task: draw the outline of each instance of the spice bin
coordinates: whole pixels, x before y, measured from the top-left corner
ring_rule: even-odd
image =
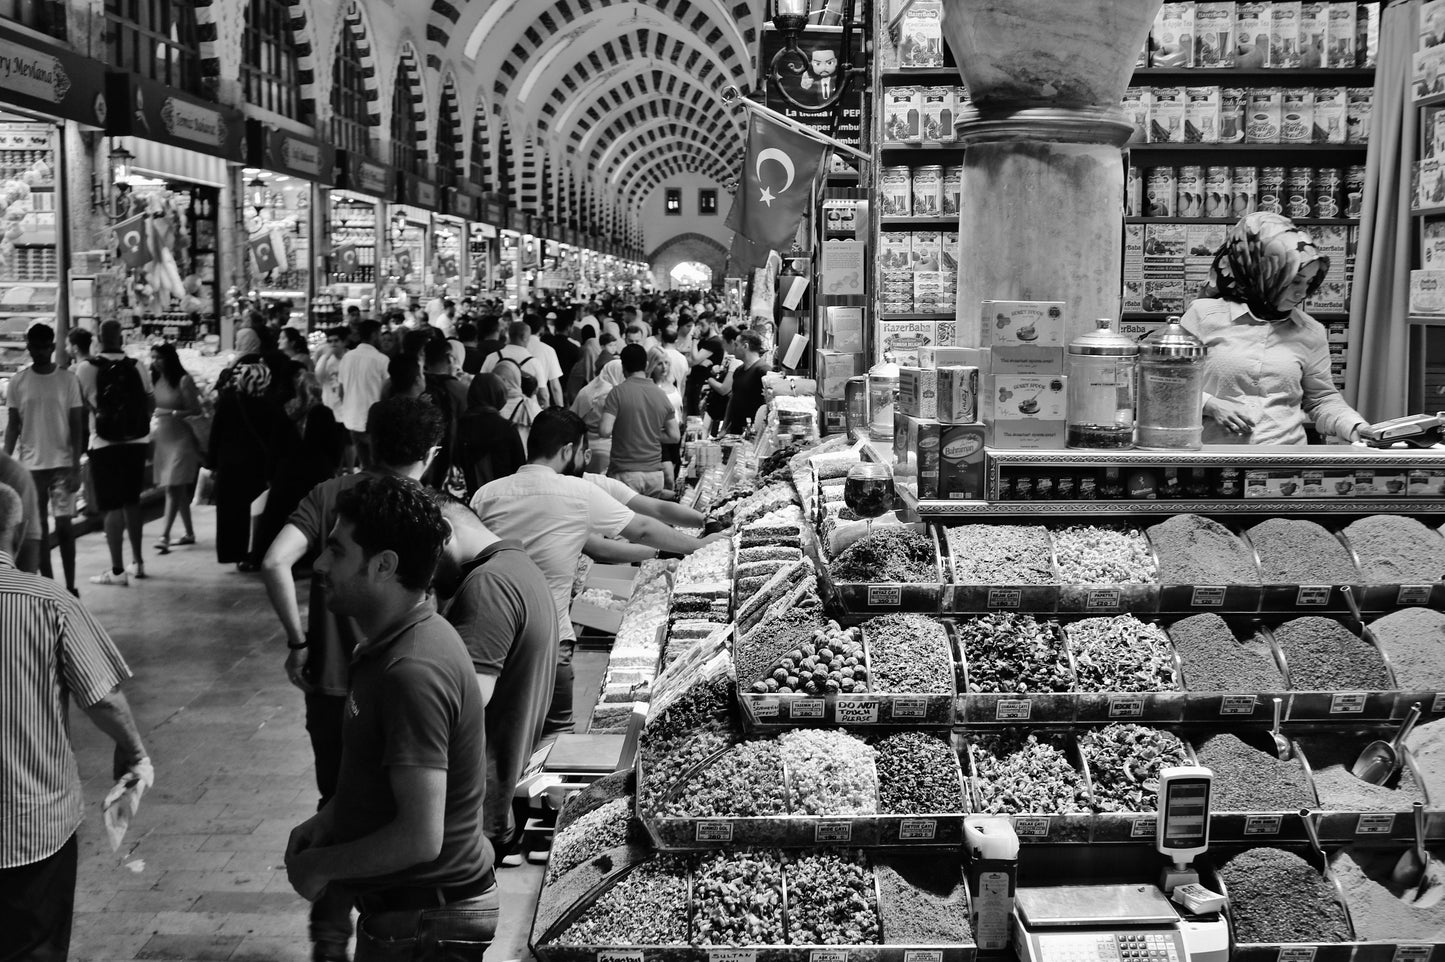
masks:
[[[933,565],[932,581],[922,583],[888,582],[870,583],[834,581],[829,565],[820,566],[820,580],[826,584],[826,594],[837,600],[842,609],[849,614],[880,613],[899,611],[937,614],[941,611],[944,592],[944,578],[936,532],[929,528],[928,535],[932,543]]]
[[[1223,913],[1230,924],[1231,935],[1230,962],[1278,962],[1282,959],[1308,958],[1318,962],[1351,962],[1358,944],[1353,939],[1353,930],[1349,922],[1349,912],[1337,882],[1329,872],[1321,855],[1308,847],[1290,847],[1290,851],[1309,862],[1319,873],[1334,904],[1343,917],[1348,940],[1339,942],[1292,943],[1262,943],[1241,941],[1233,914],[1237,910],[1227,905]],[[1229,897],[1229,888],[1219,873],[1220,867],[1232,856],[1252,846],[1216,846],[1201,862],[1201,882],[1214,891]]]
[[[1392,670],[1369,632],[1357,632],[1335,619],[1320,618],[1320,622],[1329,622],[1360,639],[1382,664],[1388,688],[1377,688],[1369,686],[1352,687],[1342,690],[1320,690],[1300,687],[1309,683],[1301,680],[1302,666],[1291,672],[1289,657],[1279,641],[1276,629],[1303,619],[1283,621],[1276,617],[1267,625],[1261,625],[1259,631],[1270,643],[1291,695],[1286,714],[1286,721],[1291,723],[1322,722],[1350,725],[1362,720],[1388,720],[1394,716],[1398,693]]]
[[[1373,580],[1356,544],[1351,538],[1348,527],[1337,534],[1360,573],[1360,583],[1356,590],[1357,602],[1362,610],[1371,612],[1388,611],[1411,606],[1425,606],[1439,609],[1445,607],[1445,569],[1433,580],[1413,580],[1407,583],[1396,580]],[[1433,546],[1436,552],[1445,554],[1445,539],[1437,529],[1421,525],[1421,533],[1426,538],[1439,544]],[[1396,519],[1390,516],[1372,516],[1361,520],[1355,524],[1366,524],[1378,518],[1413,521],[1413,519]],[[1408,553],[1411,546],[1400,544],[1393,546],[1396,551]]]
[[[1274,698],[1281,699],[1282,717],[1287,718],[1292,693],[1288,690],[1271,642],[1260,632],[1261,622],[1254,616],[1223,617],[1208,613],[1171,620],[1166,626],[1180,664],[1184,693],[1183,721],[1228,729],[1239,725],[1272,723]],[[1235,644],[1254,654],[1258,668],[1247,678],[1243,677],[1245,667],[1244,654],[1234,649]],[[1228,672],[1241,678],[1228,685],[1220,677]],[[1183,648],[1186,633],[1190,641],[1188,655]],[[1190,658],[1197,658],[1192,672]]]
[[[1004,610],[1048,614],[1057,610],[1060,590],[1058,571],[1052,540],[1042,525],[1022,523],[1011,524],[938,526],[935,536],[941,550],[948,582],[943,599],[943,607],[946,612],[964,614]],[[1017,561],[1007,569],[1013,573],[1031,575],[1035,582],[1047,578],[1047,583],[1025,583],[1022,577],[995,583],[966,582],[963,572],[964,560],[956,555],[955,543],[965,547],[973,558],[977,549],[985,546]],[[1000,567],[990,554],[986,566],[995,571]]]

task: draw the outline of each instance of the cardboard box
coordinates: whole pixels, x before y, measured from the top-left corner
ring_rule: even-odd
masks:
[[[818,386],[820,397],[840,399],[845,397],[847,380],[861,373],[861,357],[855,353],[821,350],[817,352],[818,362]]]
[[[1149,143],[1184,143],[1184,139],[1185,87],[1155,87],[1149,101]]]
[[[1302,3],[1297,0],[1274,0],[1271,6],[1268,55],[1265,67],[1290,69],[1300,67],[1303,59],[1300,49],[1301,33]]]
[[[988,347],[1011,345],[1017,346],[1062,347],[1064,342],[1063,302],[985,300],[981,304],[982,345]]]
[[[1302,66],[1308,68],[1318,68],[1324,65],[1325,47],[1328,24],[1330,3],[1308,0],[1302,4],[1299,25],[1299,47]]]
[[[1373,88],[1365,87],[1347,87],[1346,143],[1367,143],[1370,135],[1373,109]]]
[[[985,410],[986,440],[989,447],[1024,450],[1057,450],[1066,447],[1067,378],[1061,375],[1028,376],[991,374],[985,378]]]
[[[896,473],[900,476],[916,478],[918,497],[922,499],[938,498],[940,438],[942,426],[935,420],[906,415],[899,412],[894,415],[894,436],[893,449]]]
[[[941,26],[942,12],[942,0],[917,0],[904,15],[900,27],[899,39],[900,67],[940,67],[944,64],[943,42]]]
[[[878,355],[877,360],[884,360],[885,353],[897,364],[918,367],[918,349],[936,344],[936,327],[934,322],[918,320],[885,320],[878,321],[876,342]]]
[[[1221,106],[1221,88],[1217,86],[1186,87],[1185,126],[1185,142],[1206,143],[1218,143],[1220,138]]]
[[[1264,67],[1268,58],[1271,2],[1240,2],[1235,5],[1234,40],[1234,66],[1243,69],[1259,69]]]
[[[988,350],[986,372],[990,374],[1040,376],[1062,374],[1064,370],[1065,347],[1040,347],[1025,345],[1001,345]],[[981,365],[981,372],[986,369]]]
[[[986,427],[980,424],[951,424],[942,426],[940,433],[938,476],[936,497],[951,500],[983,500],[985,488],[985,457]]]
[[[1235,3],[1205,0],[1196,4],[1195,17],[1195,66],[1203,68],[1217,68],[1234,67],[1234,49]]]
[[[1410,274],[1409,311],[1413,314],[1445,314],[1445,270],[1431,269],[1429,270],[1412,270]]]
[[[1313,133],[1314,90],[1310,88],[1290,88],[1283,91],[1281,99],[1282,111],[1279,142],[1287,144],[1307,144],[1311,142]]]
[[[1221,89],[1220,105],[1219,138],[1221,143],[1241,143],[1245,139],[1248,92],[1247,88],[1230,87]]]
[[[1445,46],[1438,46],[1414,53],[1412,60],[1412,91],[1414,99],[1421,99],[1445,91]]]
[[[1131,86],[1126,89],[1122,103],[1125,116],[1134,124],[1134,132],[1130,138],[1130,143],[1144,143],[1148,141],[1149,107],[1152,97],[1151,88]]]
[[[980,385],[980,371],[977,366],[949,365],[936,368],[936,417],[943,424],[965,424],[978,422],[978,396]]]
[[[899,413],[918,418],[937,419],[938,376],[936,369],[923,367],[900,367],[897,401]]]
[[[1314,90],[1313,119],[1313,129],[1312,142],[1317,143],[1342,144],[1346,143],[1348,99],[1345,87],[1325,87]]]
[[[1324,66],[1331,68],[1353,68],[1356,64],[1356,3],[1352,0],[1329,2],[1328,18],[1325,39]]]
[[[1161,7],[1156,17],[1151,37],[1151,62],[1154,67],[1194,67],[1195,4],[1191,2],[1165,2]]]
[[[978,348],[959,347],[941,344],[922,349],[919,353],[921,367],[936,367],[970,365],[977,366],[982,371],[986,362],[980,363],[981,358],[986,358],[986,353]]]
[[[624,600],[631,599],[641,569],[628,565],[616,565],[596,564],[589,572],[583,588],[609,592],[615,599]],[[579,596],[573,600],[569,617],[575,623],[614,635],[619,629],[623,613],[622,608],[605,608]]]
[[[1280,142],[1280,130],[1283,117],[1283,90],[1277,87],[1259,87],[1250,89],[1246,114],[1245,141],[1249,143],[1263,143],[1272,144]]]

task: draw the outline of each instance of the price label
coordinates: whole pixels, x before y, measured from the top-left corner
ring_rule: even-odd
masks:
[[[1445,693],[1437,693],[1432,702],[1431,713],[1440,713],[1445,712]]]
[[[1278,835],[1282,826],[1282,816],[1276,815],[1256,815],[1246,817],[1243,834],[1247,836],[1262,835]]]
[[[875,698],[845,699],[840,697],[836,703],[836,720],[839,725],[876,724],[879,719],[880,700]]]
[[[756,962],[757,954],[755,949],[723,949],[713,948],[708,950],[708,956],[709,962]]]
[[[866,596],[868,607],[900,607],[902,598],[902,585],[869,585]]]
[[[1191,607],[1221,607],[1225,604],[1226,586],[1195,586],[1191,596]]]
[[[1390,835],[1394,829],[1395,813],[1371,813],[1361,815],[1357,823],[1355,831],[1355,835]]]
[[[1301,607],[1314,606],[1327,606],[1333,590],[1331,586],[1300,586],[1297,591],[1296,605]]]
[[[1022,591],[1018,589],[990,588],[987,595],[987,607],[991,609],[997,608],[1004,609],[1016,609],[1022,606]]]
[[[851,842],[852,834],[852,823],[845,821],[821,821],[815,827],[815,842],[823,843]]]
[[[1221,716],[1246,715],[1253,715],[1258,703],[1257,696],[1251,695],[1227,695],[1222,698],[1219,712]]]
[[[1142,718],[1145,700],[1142,695],[1121,695],[1110,695],[1108,714],[1108,718]]]
[[[695,839],[700,842],[731,842],[733,838],[733,824],[727,821],[701,820],[696,823],[695,834]]]
[[[1155,836],[1157,829],[1155,816],[1144,816],[1133,820],[1130,833],[1130,838],[1151,838]]]
[[[911,950],[904,952],[904,962],[942,962],[944,953],[940,950]]]
[[[1401,585],[1397,597],[1397,606],[1421,606],[1428,605],[1432,594],[1432,585]]]
[[[1340,692],[1334,694],[1331,699],[1329,711],[1330,714],[1358,714],[1363,712],[1367,698],[1367,693],[1361,692]]]
[[[831,949],[833,950],[812,950],[809,955],[810,962],[847,962],[848,956],[848,952],[845,950]]]
[[[780,713],[780,701],[775,698],[756,698],[748,700],[755,718],[777,718]]]
[[[1027,699],[1000,699],[996,704],[996,721],[1015,721],[1028,720],[1031,716],[1031,701]]]
[[[1316,946],[1295,946],[1280,949],[1278,956],[1278,962],[1314,962],[1317,950]]]
[[[825,704],[824,699],[810,698],[789,700],[790,718],[797,720],[818,720],[824,718]]]
[[[890,713],[893,719],[920,719],[926,717],[927,699],[919,696],[896,696],[891,700]]]
[[[1091,589],[1086,594],[1085,606],[1087,610],[1093,611],[1102,610],[1114,610],[1120,608],[1122,593],[1120,589]]]
[[[900,822],[899,831],[899,840],[933,840],[936,836],[937,822],[932,819],[904,819]]]
[[[1430,944],[1402,944],[1397,947],[1392,958],[1392,962],[1429,962],[1435,947]]]
[[[596,956],[597,962],[644,962],[644,953],[640,950],[606,950],[597,952]]]
[[[1045,838],[1049,836],[1050,817],[1030,816],[1016,816],[1013,820],[1016,835],[1040,838]]]

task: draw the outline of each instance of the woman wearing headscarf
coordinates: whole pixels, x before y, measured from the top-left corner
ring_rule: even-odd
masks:
[[[600,429],[604,401],[613,388],[622,383],[625,378],[620,360],[613,359],[601,368],[597,376],[581,390],[571,407],[572,411],[582,417],[586,425],[588,442],[591,458],[589,465],[592,472],[605,475],[610,461],[611,438],[602,438]]]
[[[341,462],[342,436],[332,411],[322,401],[320,385],[313,372],[293,361],[286,372],[291,388],[291,396],[282,406],[282,417],[272,419],[273,435],[268,447],[274,454],[268,494],[255,531],[254,560],[262,559],[271,543],[304,497],[312,488],[335,475]]]
[[[276,459],[275,442],[279,419],[283,416],[270,399],[272,375],[270,367],[259,359],[234,365],[218,392],[210,440],[210,463],[215,476],[216,536],[217,560],[221,563],[235,563],[240,571],[256,571],[264,545],[252,551],[252,504],[266,491]]]
[[[1208,283],[1183,317],[1181,324],[1205,342],[1204,442],[1209,443],[1306,444],[1305,424],[1311,420],[1320,435],[1354,442],[1366,420],[1345,401],[1333,382],[1326,330],[1300,306],[1320,287],[1329,268],[1329,259],[1318,251],[1310,237],[1282,215],[1260,211],[1246,216],[1228,232],[1225,243],[1215,255]]]
[[[526,463],[526,453],[518,427],[500,412],[507,402],[507,392],[503,380],[494,373],[482,373],[475,376],[468,388],[466,409],[458,421],[458,444],[468,503],[478,489],[493,480],[512,475]]]
[[[568,404],[572,403],[580,392],[596,375],[599,369],[597,361],[603,352],[594,327],[590,325],[581,327],[582,349],[581,355],[569,372],[564,387],[564,395]]]

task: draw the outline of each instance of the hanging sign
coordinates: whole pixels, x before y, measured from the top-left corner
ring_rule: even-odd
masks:
[[[105,86],[106,66],[98,62],[0,25],[0,102],[33,110],[96,127],[105,127],[108,115],[109,103]]]
[[[247,120],[247,165],[285,174],[316,183],[330,184],[335,180],[336,166],[335,150],[330,145],[262,124],[254,120]]]
[[[395,198],[397,202],[406,204],[437,213],[441,208],[441,189],[436,183],[413,174],[399,173]]]
[[[336,163],[339,173],[337,186],[344,189],[373,196],[379,198],[391,198],[395,192],[396,172],[393,168],[371,161],[362,155],[347,151],[338,151]]]
[[[798,47],[820,77],[816,78],[808,71],[799,75],[787,74],[779,82],[768,78],[765,105],[790,118],[824,133],[830,133],[835,111],[841,110],[837,131],[833,136],[842,143],[862,148],[862,84],[856,80],[837,104],[827,110],[812,110],[796,108],[782,96],[778,86],[786,85],[789,95],[800,104],[820,103],[832,95],[842,81],[853,55],[840,52],[843,34],[842,27],[810,27],[804,29],[797,39]],[[764,27],[760,64],[772,64],[773,57],[787,46],[780,32],[769,25]],[[860,46],[863,41],[862,31],[854,31],[853,43]],[[847,161],[835,155],[834,162]]]
[[[106,84],[110,107],[107,113],[107,134],[126,135],[208,154],[238,163],[245,163],[244,135],[245,131],[244,117],[240,112],[174,89],[155,81],[131,74],[111,73]]]

